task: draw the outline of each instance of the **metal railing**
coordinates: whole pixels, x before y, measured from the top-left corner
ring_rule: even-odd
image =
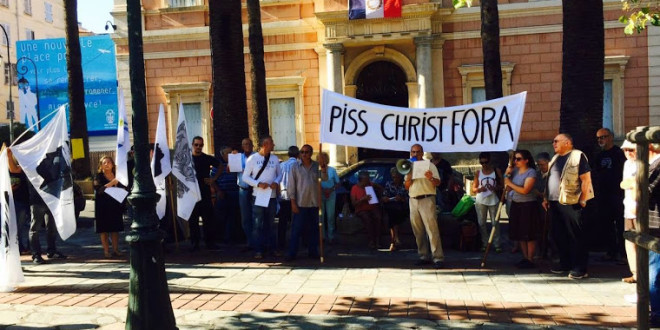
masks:
[[[650,299],[649,292],[649,250],[660,254],[660,238],[650,235],[649,230],[649,184],[649,144],[654,143],[660,143],[660,126],[655,126],[651,127],[639,127],[627,134],[627,139],[637,145],[637,157],[636,155],[637,171],[636,182],[638,188],[636,192],[637,210],[635,227],[635,231],[629,231],[624,233],[624,237],[635,244],[637,249],[637,257],[636,261],[637,269],[637,325],[638,329],[649,329],[649,303]]]

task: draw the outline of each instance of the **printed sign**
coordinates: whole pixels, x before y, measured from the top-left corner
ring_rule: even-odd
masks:
[[[20,114],[20,121],[31,127],[41,118],[46,119],[35,127],[35,131],[44,126],[51,118],[45,118],[63,104],[68,103],[68,82],[66,52],[66,42],[64,38],[55,39],[27,40],[16,42],[17,52],[17,73]],[[115,51],[114,43],[109,35],[80,37],[84,86],[86,115],[89,135],[115,135],[117,128],[117,81]]]

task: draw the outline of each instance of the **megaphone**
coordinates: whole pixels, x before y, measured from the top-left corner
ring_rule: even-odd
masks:
[[[401,159],[396,162],[396,168],[398,172],[402,175],[406,175],[411,171],[413,162],[409,159]]]

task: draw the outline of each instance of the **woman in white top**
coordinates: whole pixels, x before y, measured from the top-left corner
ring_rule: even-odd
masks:
[[[624,163],[622,181],[619,186],[625,191],[623,203],[624,205],[624,231],[635,231],[636,210],[637,206],[636,201],[636,180],[637,166],[635,162],[636,158],[636,146],[629,141],[625,140],[621,148],[624,152],[627,161]],[[629,268],[632,274],[630,277],[623,278],[622,281],[628,283],[636,283],[636,248],[634,243],[626,240],[625,247]]]
[[[490,234],[487,227],[487,214],[490,213],[491,221],[495,227],[493,242],[496,252],[501,252],[499,226],[499,221],[495,222],[496,215],[500,198],[497,192],[502,188],[501,171],[493,167],[490,161],[491,160],[490,153],[486,152],[479,153],[479,161],[482,168],[475,173],[474,184],[471,191],[476,194],[475,210],[476,209],[482,242],[482,251],[486,251],[485,250]]]

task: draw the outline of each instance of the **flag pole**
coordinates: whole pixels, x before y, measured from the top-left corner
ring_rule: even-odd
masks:
[[[173,195],[171,190],[173,186],[172,179],[170,174],[168,174],[167,179],[168,182],[166,192],[169,197],[170,201],[170,205],[172,217],[173,227],[173,231],[175,239],[175,249],[177,253],[179,250],[179,244],[177,230],[178,225],[176,217],[176,213],[174,207],[174,202]]]
[[[319,254],[321,263],[324,263],[324,252],[323,245],[324,247],[323,239],[324,235],[323,234],[323,198],[322,194],[323,192],[321,183],[322,181],[322,169],[319,163],[318,183],[319,195],[318,205],[319,204],[318,220],[319,232],[319,243],[320,247]],[[319,157],[322,152],[322,143],[319,143]]]

